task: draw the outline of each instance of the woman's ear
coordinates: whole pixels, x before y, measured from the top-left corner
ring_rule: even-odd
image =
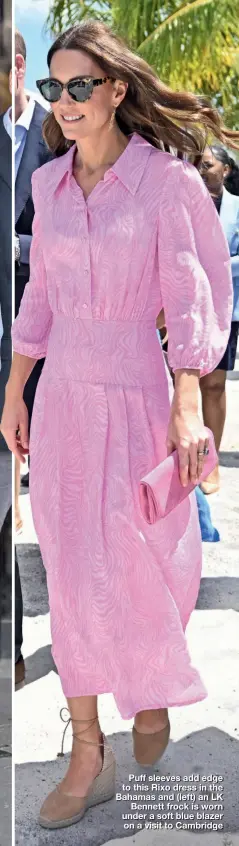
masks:
[[[123,100],[125,98],[127,91],[128,87],[128,83],[118,80],[116,80],[114,88],[114,104],[115,108],[117,108]]]

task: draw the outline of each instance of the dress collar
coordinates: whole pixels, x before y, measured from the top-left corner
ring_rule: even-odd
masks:
[[[129,143],[112,167],[107,170],[105,174],[104,181],[106,181],[112,172],[132,195],[135,195],[148,162],[149,157],[154,149],[148,142],[136,133],[131,135]],[[76,149],[75,143],[67,153],[51,162],[51,188],[53,192],[55,191],[67,173],[72,178],[73,162]]]

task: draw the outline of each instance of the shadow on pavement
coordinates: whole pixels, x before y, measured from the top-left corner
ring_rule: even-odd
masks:
[[[9,658],[8,660],[0,660],[0,842],[1,846],[10,846],[11,842],[12,824],[11,800],[12,788],[12,772],[11,749],[12,732],[11,717],[11,701],[12,697],[11,668],[11,662]]]
[[[148,776],[153,774],[188,776],[192,774],[205,775],[215,774],[224,776],[224,831],[236,832],[239,827],[238,785],[239,765],[239,745],[237,739],[214,727],[209,727],[203,730],[193,733],[177,742],[171,742],[163,759],[153,770],[141,768],[133,760],[131,734],[127,732],[112,735],[108,739],[113,748],[118,762],[116,793],[124,793],[123,784],[129,784],[129,774],[140,775],[144,773]],[[47,794],[63,777],[69,757],[65,755],[65,762],[60,760],[25,764],[16,766],[16,843],[37,843],[37,846],[44,846],[53,842],[53,833],[39,829],[36,821],[40,805]],[[113,801],[89,811],[79,825],[60,831],[54,831],[54,846],[101,846],[114,838],[127,836],[121,814],[129,813],[130,802]],[[191,789],[188,784],[187,793]],[[131,830],[127,835],[133,835]]]
[[[51,645],[49,644],[39,649],[34,653],[30,656],[25,659],[26,679],[25,684],[28,685],[46,676],[53,671],[58,675],[58,672],[51,654]]]
[[[20,574],[23,594],[24,616],[30,617],[43,616],[49,613],[49,608],[47,586],[46,574],[38,544],[20,544],[16,546]]]
[[[228,577],[207,577],[201,579],[199,594],[196,606],[197,610],[217,609],[218,610],[229,610],[239,611],[239,578]]]
[[[227,375],[227,380],[232,381],[238,381],[239,379],[239,371],[237,370],[233,370],[235,371],[229,371]]]
[[[221,466],[238,468],[239,466],[239,452],[235,451],[236,452],[223,452],[223,451],[219,453],[219,463]]]
[[[28,487],[24,487],[22,486],[20,490],[20,497],[29,495],[29,489]]]

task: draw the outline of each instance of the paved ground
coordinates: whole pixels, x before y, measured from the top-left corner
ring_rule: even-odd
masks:
[[[11,781],[12,783],[11,772],[12,765],[11,758],[11,661],[8,659],[1,659],[0,662],[0,846],[10,846],[11,840]]]
[[[11,456],[0,449],[0,581],[0,846],[10,846],[11,840],[11,770],[12,766],[11,757],[11,533],[9,529],[1,533],[5,519],[11,505]]]
[[[11,625],[11,569],[12,548],[11,515],[12,483],[12,463],[11,454],[3,451],[0,447],[0,659],[11,659],[11,644],[12,640]]]
[[[221,492],[210,499],[214,522],[221,534],[221,543],[213,545],[205,544],[203,575],[198,605],[188,626],[188,640],[193,660],[200,670],[208,691],[208,698],[205,702],[182,709],[171,709],[172,739],[165,757],[155,772],[156,776],[171,775],[189,776],[193,773],[198,778],[212,774],[224,777],[224,832],[211,830],[197,832],[196,846],[239,846],[239,817],[238,788],[239,766],[239,685],[238,681],[239,605],[239,574],[238,557],[239,535],[239,444],[238,431],[239,385],[239,360],[237,369],[228,382],[228,416],[222,448],[221,461]],[[89,813],[79,826],[53,833],[40,830],[36,823],[38,809],[45,795],[62,776],[66,765],[56,757],[60,747],[61,737],[60,709],[64,703],[59,680],[51,658],[49,618],[45,576],[32,523],[28,495],[21,497],[25,529],[18,541],[18,549],[25,604],[24,635],[24,651],[27,669],[27,686],[16,694],[16,726],[15,739],[16,777],[16,845],[39,846],[97,846],[127,843],[127,846],[158,846],[160,837],[164,846],[176,843],[180,846],[192,844],[192,830],[137,830],[137,821],[135,831],[123,827],[130,824],[122,819],[122,814],[130,813],[129,802],[114,801]],[[141,771],[133,761],[131,746],[131,723],[123,723],[110,696],[100,697],[100,711],[102,726],[116,752],[118,765],[117,791],[122,793],[122,784],[129,785],[129,775],[145,775],[148,779],[149,771]],[[67,750],[71,749],[69,736]]]
[[[12,487],[11,483],[12,477],[12,461],[11,454],[6,451],[0,449],[0,530],[1,530],[6,516],[9,509],[11,505],[12,497]]]

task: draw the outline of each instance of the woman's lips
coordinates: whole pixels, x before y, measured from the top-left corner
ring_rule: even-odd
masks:
[[[84,118],[84,115],[65,116],[63,115],[61,116],[65,123],[70,124],[76,122],[78,122]]]

